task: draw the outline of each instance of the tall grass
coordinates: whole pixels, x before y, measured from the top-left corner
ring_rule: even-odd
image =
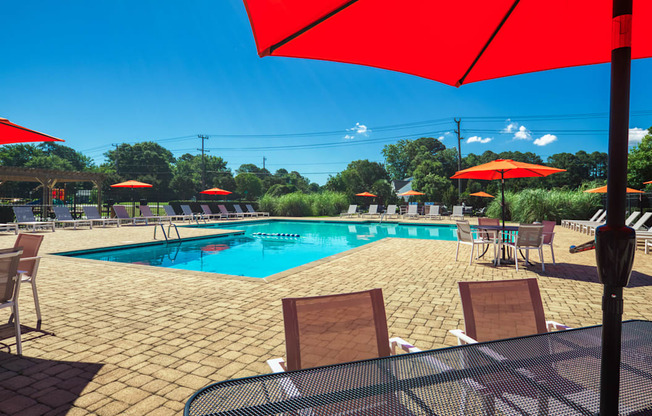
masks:
[[[278,216],[290,216],[294,217],[305,216],[334,216],[345,210],[349,203],[347,196],[345,194],[331,191],[326,191],[322,193],[306,194],[298,192],[283,195],[276,197],[268,195],[263,196],[259,201],[260,210],[269,212],[273,215]]]
[[[553,220],[558,223],[563,219],[580,219],[590,217],[601,205],[601,197],[597,194],[591,194],[578,191],[527,189],[517,193],[505,192],[505,219],[517,222],[528,223],[545,220]],[[487,216],[495,218],[501,218],[500,196],[490,204],[487,210]]]

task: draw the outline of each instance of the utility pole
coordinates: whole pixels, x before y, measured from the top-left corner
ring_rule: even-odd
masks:
[[[210,138],[206,135],[198,135],[198,138],[202,140],[202,145],[201,149],[197,149],[197,150],[201,150],[202,154],[202,167],[201,178],[202,188],[204,189],[206,188],[205,179],[205,152],[210,152],[209,150],[205,150],[205,145],[204,147],[205,140],[209,139]]]
[[[262,163],[263,161],[262,165],[263,165],[262,167],[264,171],[265,168],[265,163],[267,158],[264,156],[263,155]]]
[[[115,154],[115,166],[116,174],[118,171],[118,166],[119,154],[118,147],[119,149],[119,144],[113,144],[111,145],[116,147]]]
[[[456,135],[457,133],[458,145],[458,171],[462,170],[461,169],[461,140],[462,140],[460,127],[461,119],[454,118],[455,123],[457,124],[457,128],[455,131]],[[458,202],[460,202],[461,198],[461,180],[462,179],[458,178]]]

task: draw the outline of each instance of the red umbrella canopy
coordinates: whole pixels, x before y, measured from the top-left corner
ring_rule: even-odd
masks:
[[[425,195],[425,193],[417,191],[411,190],[400,194],[398,195],[400,196],[410,196]]]
[[[365,191],[365,192],[360,193],[356,194],[356,196],[371,197],[376,197],[378,196],[371,193]]]
[[[0,144],[22,143],[27,142],[44,142],[48,141],[57,142],[63,142],[64,140],[20,126],[4,118],[0,118]]]
[[[393,0],[244,0],[260,57],[270,55],[307,58],[358,64],[408,73],[452,85],[550,69],[609,62],[612,42],[612,0],[548,0],[544,1],[484,0],[461,0],[455,1],[415,0],[400,2]],[[652,0],[633,0],[633,16],[615,22],[621,27],[631,25],[632,58],[652,57],[652,33],[647,24],[652,18]],[[613,35],[614,44],[625,40]]]
[[[487,197],[491,198],[495,198],[494,196],[485,192],[481,191],[479,192],[469,194],[471,195],[469,196]]]
[[[128,181],[111,185],[109,186],[114,187],[137,188],[152,187],[153,185],[133,180]]]
[[[605,185],[606,186],[591,189],[583,191],[586,193],[607,193],[607,186]],[[646,192],[638,190],[631,188],[626,188],[626,192],[629,193],[640,193],[642,194]]]
[[[218,188],[212,188],[199,192],[203,194],[216,195],[227,195],[232,193],[232,192]]]
[[[566,170],[551,167],[520,162],[508,159],[499,159],[494,161],[456,172],[451,178],[456,179],[475,179],[492,180],[506,178],[544,177],[554,173],[563,172]]]

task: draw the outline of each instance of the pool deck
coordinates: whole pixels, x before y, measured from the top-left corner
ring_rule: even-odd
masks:
[[[43,256],[38,276],[43,325],[38,331],[30,286],[23,286],[20,295],[21,322],[25,328],[22,359],[15,355],[15,339],[10,325],[0,325],[0,414],[23,415],[179,415],[190,396],[200,388],[217,381],[270,372],[264,360],[285,355],[281,298],[349,292],[379,287],[383,289],[390,336],[399,336],[423,350],[455,345],[457,341],[446,331],[464,326],[456,282],[462,280],[492,280],[537,277],[547,318],[574,327],[598,324],[601,320],[602,286],[598,283],[594,251],[569,255],[568,246],[591,240],[589,236],[557,226],[555,240],[556,265],[551,264],[549,248],[543,248],[547,271],[541,272],[537,254],[530,253],[534,266],[516,272],[514,265],[494,267],[486,259],[468,264],[470,247],[462,246],[459,261],[455,262],[456,242],[389,238],[295,269],[273,279],[239,279],[204,273],[62,257],[50,253],[152,241],[153,226],[64,230],[44,233]],[[624,319],[652,319],[652,256],[638,249],[629,287],[625,289]],[[181,237],[203,236],[224,231],[214,229],[180,228]],[[16,236],[5,232],[0,235],[0,247],[12,247]],[[2,309],[0,319],[8,320],[9,310]],[[415,223],[452,223],[448,221],[421,221]]]

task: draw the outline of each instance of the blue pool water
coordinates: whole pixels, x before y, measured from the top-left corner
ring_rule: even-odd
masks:
[[[257,222],[243,222],[228,224],[207,224],[200,227],[244,230],[244,234],[227,237],[205,238],[167,244],[153,244],[77,252],[59,253],[66,256],[109,261],[142,264],[180,269],[262,278],[387,237],[431,239],[440,240],[455,240],[455,227],[446,225],[420,225],[353,223],[302,221],[281,221],[272,220]],[[297,234],[301,237],[268,236],[275,233]],[[267,237],[255,233],[268,233]]]

